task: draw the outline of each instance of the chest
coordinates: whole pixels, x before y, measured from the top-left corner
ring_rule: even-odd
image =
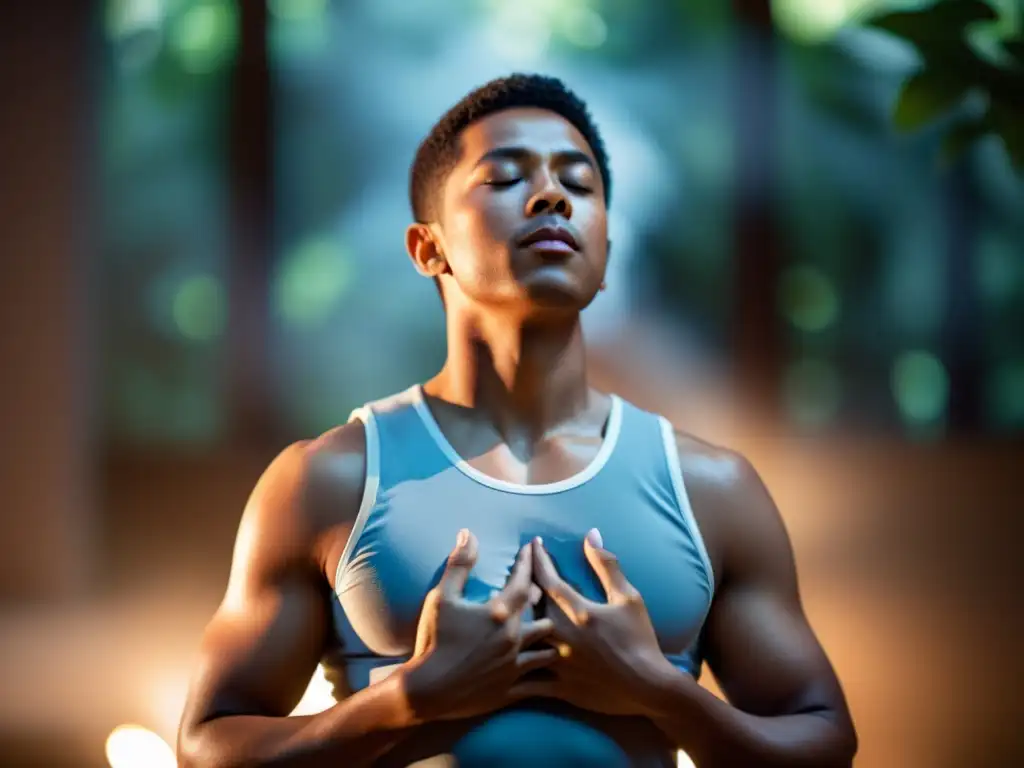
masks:
[[[461,528],[469,528],[479,541],[479,556],[466,587],[466,599],[483,601],[504,586],[520,547],[534,537],[541,536],[561,575],[587,598],[604,601],[603,591],[584,555],[583,538],[592,527],[600,530],[607,548],[617,555],[626,576],[643,595],[660,642],[666,653],[681,653],[694,642],[710,601],[703,570],[688,528],[683,523],[673,497],[660,489],[596,480],[560,493],[530,495],[499,492],[472,481],[453,469],[424,478],[415,478],[382,490],[361,529],[353,530],[349,556],[339,569],[336,590],[342,611],[343,637],[375,655],[406,656],[414,646],[417,621],[425,595],[438,581]]]

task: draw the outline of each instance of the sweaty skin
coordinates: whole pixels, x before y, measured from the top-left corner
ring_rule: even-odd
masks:
[[[545,625],[517,624],[524,572],[487,606],[492,618],[485,622],[455,596],[435,596],[416,659],[319,715],[289,718],[319,660],[331,628],[328,599],[337,565],[360,506],[365,470],[364,427],[356,421],[286,449],[261,477],[242,516],[225,598],[207,628],[178,738],[182,768],[367,765],[435,719],[494,710],[528,694],[648,717],[700,766],[850,766],[857,740],[838,681],[801,608],[791,547],[778,511],[753,467],[740,456],[677,431],[677,448],[687,491],[715,573],[716,593],[705,627],[703,648],[728,702],[720,701],[659,657],[642,600],[617,571],[615,556],[592,539],[585,554],[609,592],[606,604],[587,604],[562,581],[540,542],[534,542],[520,563],[557,608]],[[591,462],[600,445],[610,399],[588,387],[579,314],[602,288],[608,255],[607,224],[601,178],[593,153],[580,133],[559,115],[539,109],[509,109],[480,119],[462,132],[458,162],[443,187],[439,221],[411,225],[405,240],[416,270],[441,282],[446,302],[448,358],[440,373],[423,386],[439,425],[454,448],[480,471],[515,483],[547,483],[573,476]],[[487,670],[508,682],[502,698],[480,690],[455,699],[444,692],[461,672],[443,661],[471,641],[494,650]],[[576,249],[547,252],[520,243],[531,229],[553,223],[572,234]],[[472,551],[456,549],[448,566],[453,573],[466,570]],[[541,636],[563,652],[528,657]],[[527,663],[552,673],[542,681],[525,675]]]

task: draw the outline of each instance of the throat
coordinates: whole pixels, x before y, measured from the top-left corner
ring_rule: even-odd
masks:
[[[617,432],[618,414],[617,400],[595,392],[590,396],[594,404],[576,418],[562,424],[538,440],[519,432],[518,439],[508,440],[494,424],[473,409],[469,409],[426,395],[420,401],[421,414],[439,446],[464,473],[489,485],[524,487],[549,487],[572,482],[595,472],[606,459]]]

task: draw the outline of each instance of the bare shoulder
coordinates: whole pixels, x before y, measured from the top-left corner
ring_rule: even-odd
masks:
[[[750,461],[740,452],[713,444],[676,428],[675,433],[680,467],[689,500],[716,572],[716,578],[734,569],[738,563],[746,563],[761,556],[788,555],[789,542],[781,517],[759,473]]]
[[[681,468],[688,487],[699,488],[705,494],[714,495],[720,501],[726,500],[756,479],[757,474],[750,462],[740,453],[728,448],[716,445],[677,428],[675,432],[676,444]]]
[[[258,481],[246,505],[239,528],[234,562],[237,566],[250,569],[264,566],[268,572],[300,563],[324,572],[339,537],[345,539],[358,512],[363,490],[366,464],[364,428],[361,422],[354,422],[332,429],[315,439],[296,442],[287,447],[271,462]]]

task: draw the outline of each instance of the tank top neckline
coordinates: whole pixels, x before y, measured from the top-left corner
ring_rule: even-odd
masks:
[[[601,445],[596,455],[586,467],[568,478],[550,483],[532,484],[516,483],[496,478],[479,470],[462,458],[445,436],[428,405],[421,385],[417,384],[411,388],[411,399],[415,410],[427,431],[436,445],[456,469],[473,481],[496,490],[515,494],[538,495],[560,493],[579,486],[594,478],[607,463],[613,452],[621,431],[622,419],[622,401],[616,394],[609,394],[611,406]]]

